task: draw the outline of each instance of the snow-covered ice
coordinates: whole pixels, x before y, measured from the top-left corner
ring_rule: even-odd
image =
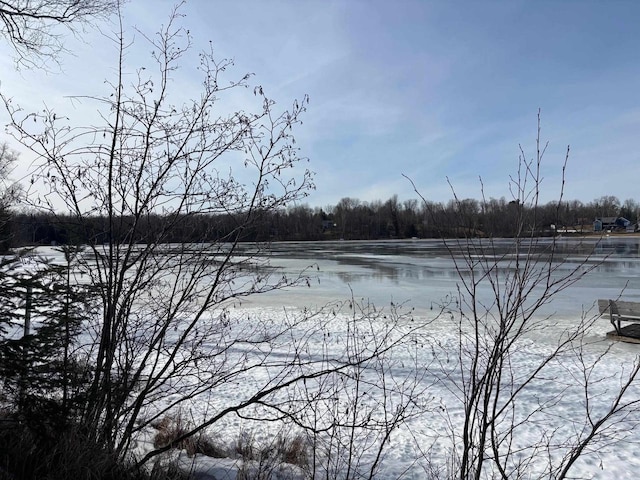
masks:
[[[274,244],[270,258],[272,264],[284,273],[294,274],[309,266],[309,285],[249,298],[230,309],[230,315],[240,323],[249,319],[279,324],[302,312],[353,297],[388,311],[390,304],[402,304],[414,321],[398,327],[409,330],[418,324],[425,326],[414,336],[414,349],[398,349],[394,353],[388,374],[399,381],[421,370],[416,382],[422,414],[411,417],[393,433],[375,478],[426,479],[430,468],[440,468],[441,474],[451,465],[452,433],[459,429],[464,413],[457,387],[461,380],[455,362],[459,338],[449,316],[443,315],[434,320],[439,305],[446,296],[455,297],[459,276],[447,251],[436,241],[401,242],[355,242]],[[582,359],[589,365],[597,360],[597,366],[590,372],[593,386],[587,407],[576,356],[567,352],[549,363],[539,377],[519,395],[514,416],[515,421],[526,419],[513,433],[513,448],[533,457],[530,468],[531,477],[544,476],[544,466],[549,454],[553,463],[559,461],[567,440],[584,426],[585,407],[596,414],[610,403],[612,395],[640,352],[640,345],[613,343],[604,337],[611,327],[605,319],[598,319],[589,327],[583,339]],[[573,329],[583,316],[594,317],[597,312],[593,307],[598,298],[615,298],[622,293],[624,300],[640,301],[639,239],[618,237],[600,241],[562,240],[559,258],[565,262],[560,268],[579,266],[587,254],[593,257],[585,267],[592,269],[581,282],[560,292],[552,302],[541,309],[539,315],[546,327],[523,336],[511,359],[516,377],[536,367],[556,346],[564,331]],[[636,478],[640,467],[640,429],[634,428],[640,420],[640,413],[634,405],[614,430],[592,449],[587,449],[572,471],[571,478],[619,479]],[[224,385],[190,405],[188,415],[196,419],[205,417],[252,394],[254,390],[273,381],[270,369],[258,369],[238,382]],[[293,425],[247,421],[231,413],[209,428],[207,433],[222,444],[231,445],[245,432],[250,431],[256,442],[266,444],[283,428],[294,429]],[[330,355],[341,356],[350,313],[341,310],[330,322],[331,341],[319,330],[308,338],[308,349]],[[183,453],[174,453],[182,464],[198,474],[197,478],[236,478],[239,460],[188,457]],[[552,452],[526,450],[548,438],[558,443]],[[640,400],[640,385],[635,381],[625,396],[628,401]],[[272,356],[281,353],[285,359],[287,353],[285,344],[274,346]],[[294,469],[277,478],[295,478],[302,473]],[[361,452],[365,464],[372,459],[367,450]],[[375,320],[380,331],[384,328],[384,316]],[[441,360],[448,356],[452,359],[450,371]],[[151,447],[140,439],[140,450]],[[540,408],[546,402],[553,402],[553,408]]]

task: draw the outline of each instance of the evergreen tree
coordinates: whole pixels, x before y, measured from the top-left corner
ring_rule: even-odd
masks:
[[[77,250],[72,247],[61,248],[65,263],[55,263],[48,259],[39,257],[17,256],[5,267],[23,266],[1,272],[8,282],[3,282],[3,289],[0,293],[2,316],[7,319],[0,346],[0,374],[4,382],[4,392],[14,399],[18,414],[32,428],[38,429],[42,434],[49,427],[67,424],[82,407],[85,387],[88,383],[89,373],[87,352],[82,352],[78,341],[83,322],[88,320],[93,312],[92,299],[89,288],[79,284],[73,276],[74,260]],[[16,260],[22,258],[22,263]]]

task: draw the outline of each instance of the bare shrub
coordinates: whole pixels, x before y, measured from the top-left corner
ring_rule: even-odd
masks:
[[[171,416],[168,415],[150,425],[157,431],[154,437],[154,448],[160,448],[169,447],[173,449],[185,450],[189,456],[200,454],[215,458],[223,458],[227,456],[227,452],[213,441],[206,433],[202,433],[196,436],[188,436],[183,439],[192,427],[183,418],[181,414]]]
[[[258,85],[247,96],[256,111],[218,111],[220,100],[228,91],[248,89],[251,75],[240,75],[234,80],[223,79],[232,69],[232,60],[217,60],[211,51],[201,52],[195,74],[202,78],[201,93],[194,100],[182,102],[182,92],[171,93],[173,75],[192,48],[189,31],[179,26],[181,14],[174,10],[168,23],[154,36],[142,36],[153,51],[150,61],[154,68],[139,67],[135,83],[128,82],[127,49],[131,47],[121,29],[112,34],[117,72],[105,95],[88,98],[101,110],[102,125],[86,127],[70,125],[68,116],[52,111],[25,113],[6,96],[2,96],[13,121],[11,131],[16,139],[43,159],[32,178],[43,189],[28,201],[52,214],[73,240],[86,245],[87,251],[75,257],[73,267],[94,287],[100,307],[83,322],[87,353],[95,364],[79,417],[96,442],[125,457],[135,434],[182,405],[207,397],[213,391],[271,362],[267,346],[292,328],[289,324],[274,329],[267,321],[256,324],[231,323],[228,311],[234,300],[304,282],[304,274],[277,277],[258,257],[268,246],[259,242],[253,250],[242,249],[242,242],[251,238],[263,215],[304,197],[313,186],[311,173],[304,166],[291,130],[298,125],[309,100],[294,101],[289,109],[280,108]],[[247,407],[243,403],[209,418],[180,435],[192,436],[226,414]],[[252,351],[247,360],[229,358],[237,347]],[[187,232],[176,241],[175,232]]]
[[[310,456],[309,452],[310,446],[309,442],[305,435],[301,433],[298,433],[292,436],[288,436],[281,434],[277,437],[278,446],[278,450],[284,463],[292,464],[305,469],[309,467]]]
[[[241,462],[239,466],[238,478],[244,480],[268,480],[272,478],[300,478],[311,470],[309,450],[310,446],[306,436],[302,433],[287,433],[281,431],[269,441],[258,442],[252,431],[242,430],[236,440],[234,449]]]
[[[540,114],[535,157],[529,160],[521,147],[518,173],[511,180],[510,224],[515,235],[510,239],[472,238],[474,229],[460,224],[461,239],[444,239],[458,274],[458,290],[442,307],[449,312],[447,320],[454,335],[444,346],[436,345],[429,369],[440,377],[440,385],[448,392],[451,403],[444,405],[437,421],[448,433],[433,431],[434,438],[448,450],[448,455],[440,455],[440,468],[433,466],[434,456],[427,450],[424,455],[425,471],[442,472],[445,478],[471,479],[500,478],[554,479],[573,478],[574,468],[586,454],[597,455],[598,448],[623,440],[640,422],[636,411],[640,401],[634,393],[640,369],[640,356],[636,355],[616,372],[605,367],[612,345],[590,341],[587,333],[597,318],[587,307],[573,325],[562,328],[545,309],[553,299],[590,273],[601,260],[592,258],[589,252],[584,260],[574,261],[563,254],[557,237],[541,238],[538,220],[542,161],[546,147],[540,144]],[[535,338],[543,338],[547,346],[538,349]],[[562,183],[569,153],[567,148]],[[564,411],[572,412],[571,418],[565,418]],[[556,208],[562,205],[562,192]],[[536,402],[526,402],[532,395]]]

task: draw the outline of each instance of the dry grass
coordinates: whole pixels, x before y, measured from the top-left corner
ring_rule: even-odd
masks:
[[[302,471],[309,471],[311,458],[310,451],[310,446],[306,436],[300,433],[293,436],[287,436],[281,432],[271,442],[266,444],[258,442],[252,432],[245,430],[241,431],[234,444],[228,449],[218,446],[208,435],[201,435],[180,440],[189,430],[190,425],[179,414],[165,417],[151,425],[157,430],[153,440],[155,448],[168,447],[186,451],[188,455],[202,454],[214,458],[236,457],[241,461],[238,473],[238,480],[266,480],[272,478],[276,472],[280,473],[283,469],[292,468]]]
[[[180,450],[185,450],[188,455],[202,454],[214,458],[224,458],[228,456],[227,452],[216,444],[211,438],[204,434],[190,437],[180,441],[176,441],[189,431],[189,424],[179,415],[174,416],[166,416],[152,425],[157,431],[154,438],[154,448],[161,448],[167,446]]]
[[[310,446],[308,440],[303,434],[299,433],[294,436],[288,436],[281,433],[277,435],[271,443],[258,445],[252,433],[247,431],[242,431],[236,441],[234,448],[235,452],[243,461],[243,467],[239,473],[238,478],[242,480],[260,480],[272,478],[273,473],[282,469],[287,464],[292,465],[303,471],[310,471]]]

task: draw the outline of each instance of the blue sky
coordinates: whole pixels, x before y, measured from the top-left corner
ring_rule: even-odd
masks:
[[[396,193],[402,199],[416,197],[402,173],[411,178],[427,200],[446,201],[452,197],[447,177],[461,198],[480,198],[480,176],[487,197],[509,197],[509,176],[516,173],[520,144],[530,159],[535,153],[537,111],[542,110],[542,138],[550,143],[543,165],[542,201],[557,199],[567,144],[572,146],[566,175],[565,198],[589,201],[606,194],[640,201],[640,150],[638,140],[640,120],[640,1],[546,1],[290,0],[286,1],[192,0],[185,4],[183,24],[192,32],[195,47],[206,47],[210,39],[218,56],[235,58],[237,74],[253,72],[252,80],[283,106],[308,93],[310,106],[296,137],[303,155],[309,157],[317,188],[306,201],[312,206],[335,204],[343,197],[354,197],[363,201],[384,200]],[[64,96],[102,93],[104,79],[112,75],[115,56],[98,32],[87,32],[82,42],[71,37],[66,46],[75,54],[62,57],[62,72],[14,72],[6,44],[0,46],[0,90],[28,106],[46,105],[68,109],[71,103]],[[151,32],[164,22],[174,2],[135,0],[124,6],[126,23]],[[133,68],[139,62],[145,47],[127,57]],[[22,153],[21,173],[29,164],[28,154]],[[0,113],[0,122],[6,123],[6,113]],[[188,86],[190,78],[176,78]]]

